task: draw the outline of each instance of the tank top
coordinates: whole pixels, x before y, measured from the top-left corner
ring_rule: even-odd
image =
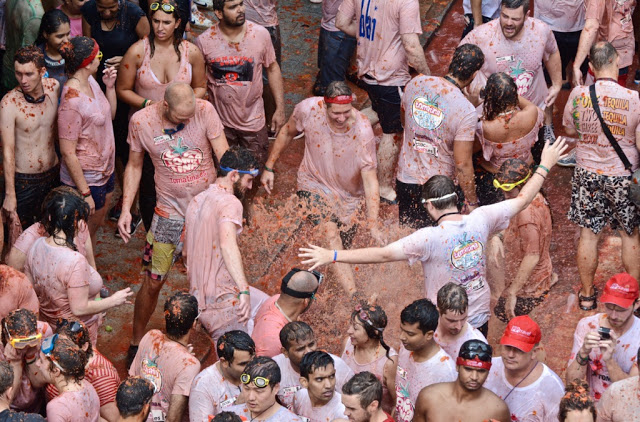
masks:
[[[386,354],[382,354],[379,358],[371,362],[363,364],[357,362],[355,358],[355,351],[351,341],[348,337],[345,349],[341,357],[345,362],[356,374],[362,372],[368,371],[375,375],[379,379],[382,384],[383,392],[382,407],[386,412],[390,412],[394,408],[395,404],[383,379],[385,365],[388,360]],[[397,356],[398,354],[392,347],[389,352],[389,357]]]

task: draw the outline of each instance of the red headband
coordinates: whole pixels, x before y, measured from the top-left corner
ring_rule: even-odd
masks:
[[[455,364],[459,365],[479,369],[483,369],[490,370],[492,363],[483,361],[479,359],[477,355],[471,360],[458,357]]]
[[[79,69],[83,68],[89,65],[95,58],[99,51],[99,47],[97,43],[94,39],[94,45],[93,49],[91,53],[88,57],[84,59],[78,68]]]
[[[338,104],[350,104],[354,101],[352,95],[337,95],[339,96],[329,97],[325,96],[324,99],[325,103]]]

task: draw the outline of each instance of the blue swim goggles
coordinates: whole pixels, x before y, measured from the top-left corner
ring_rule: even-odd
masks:
[[[240,170],[222,166],[221,165],[220,169],[226,172],[236,171],[241,174],[248,174],[256,178],[259,174],[259,169],[245,170]]]

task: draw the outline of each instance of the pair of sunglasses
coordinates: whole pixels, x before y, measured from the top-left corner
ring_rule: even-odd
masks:
[[[246,385],[253,381],[253,384],[258,388],[264,388],[268,386],[269,384],[269,379],[268,379],[264,377],[255,377],[252,379],[250,375],[246,373],[243,373],[240,378],[241,382]]]
[[[4,328],[8,338],[8,342],[16,349],[24,349],[28,347],[33,347],[37,346],[42,336],[41,332],[34,335],[25,337],[15,337],[11,335],[5,321]]]

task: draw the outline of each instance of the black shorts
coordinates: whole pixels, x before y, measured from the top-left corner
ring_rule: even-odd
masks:
[[[337,225],[343,246],[346,249],[350,248],[359,225],[354,224],[349,227],[343,223],[330,211],[323,198],[318,194],[304,190],[300,190],[296,192],[298,197],[303,203],[299,204],[301,208],[306,207],[307,213],[306,218],[315,225],[318,225],[325,221],[333,222]],[[313,210],[313,213],[308,211]]]
[[[394,134],[403,132],[403,127],[401,121],[401,93],[405,87],[393,86],[371,85],[362,80],[362,87],[366,90],[371,101],[373,110],[378,114],[380,124],[384,134]]]
[[[23,230],[41,219],[42,212],[42,204],[45,197],[50,191],[60,185],[60,181],[59,174],[61,169],[59,164],[45,172],[36,174],[25,174],[16,172],[14,178],[17,207],[17,211]]]

